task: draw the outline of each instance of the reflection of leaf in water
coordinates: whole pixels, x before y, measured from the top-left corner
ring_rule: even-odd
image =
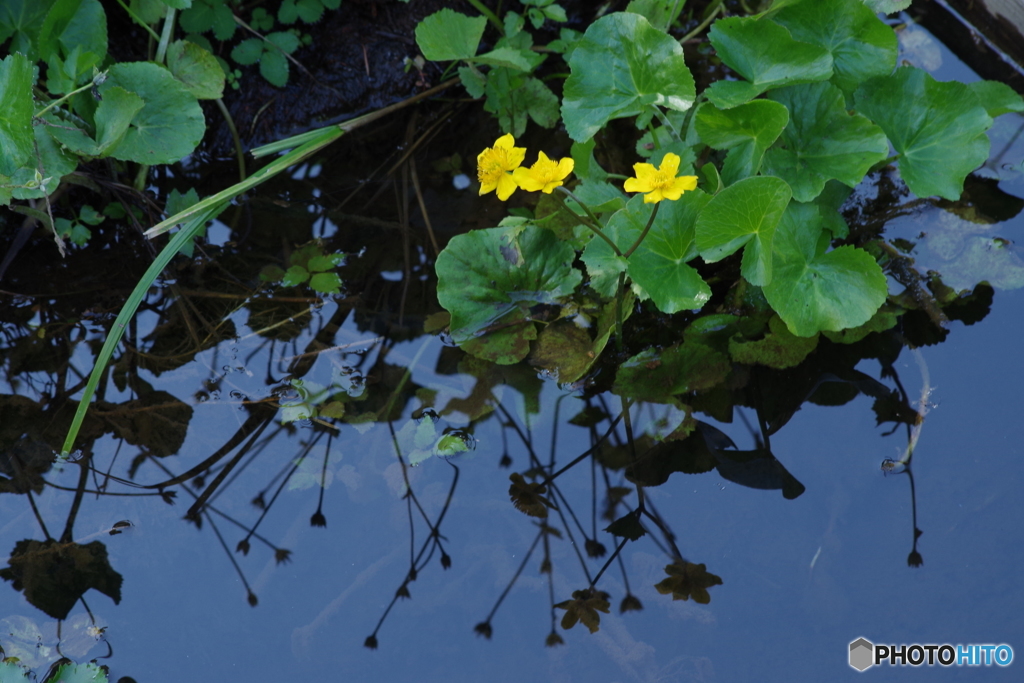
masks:
[[[530,516],[544,518],[548,516],[548,507],[554,508],[553,504],[541,494],[546,493],[546,487],[541,484],[526,482],[522,475],[518,473],[514,473],[509,476],[512,483],[509,489],[509,495],[516,509]]]
[[[113,427],[115,434],[130,444],[145,447],[153,455],[160,457],[176,454],[182,446],[193,412],[192,408],[165,391],[152,391],[139,398],[119,405],[103,402],[98,403],[94,410]]]
[[[0,443],[0,492],[26,493],[31,490],[38,494],[42,492],[44,483],[41,475],[48,471],[55,459],[54,450],[46,444],[28,436],[9,443]]]
[[[300,491],[322,486],[325,489],[329,488],[334,478],[334,472],[332,468],[342,459],[342,454],[335,449],[330,449],[326,470],[324,466],[324,458],[312,455],[301,458],[298,462],[298,467],[289,480],[287,487],[289,491]]]
[[[120,604],[122,577],[110,566],[105,545],[97,540],[83,546],[73,543],[60,543],[52,539],[47,541],[23,540],[17,543],[8,561],[10,566],[0,570],[0,578],[11,582],[15,590],[23,592],[27,600],[33,605],[55,619],[65,619],[75,604],[89,588],[94,588],[114,600],[115,604]]]
[[[706,564],[695,564],[678,559],[664,568],[669,577],[654,586],[660,594],[672,594],[674,600],[687,600],[692,597],[695,602],[702,604],[708,604],[710,600],[709,588],[716,585],[722,585],[722,579],[716,575],[706,571]]]

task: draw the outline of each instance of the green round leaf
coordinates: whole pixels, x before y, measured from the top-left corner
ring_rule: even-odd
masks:
[[[107,79],[100,87],[101,96],[112,87],[120,87],[141,97],[146,104],[132,119],[130,126],[122,139],[107,151],[108,155],[121,160],[134,161],[151,165],[176,162],[193,151],[205,132],[205,119],[201,108],[193,95],[164,68],[151,62],[119,63],[110,68]]]
[[[768,97],[788,108],[792,116],[777,147],[767,152],[764,163],[765,172],[781,177],[788,182],[797,201],[808,203],[820,194],[828,180],[835,179],[850,187],[858,185],[872,166],[886,158],[889,148],[885,133],[864,116],[848,113],[842,92],[830,83],[821,82],[794,86],[773,91]]]
[[[565,81],[562,116],[570,137],[578,143],[589,139],[610,120],[639,114],[652,104],[683,112],[691,107],[695,98],[695,85],[691,74],[684,61],[682,48],[679,43],[664,32],[656,29],[642,16],[630,13],[613,13],[599,19],[590,26],[569,59],[571,74]]]
[[[810,337],[821,331],[836,331],[861,325],[868,321],[887,298],[887,280],[880,267],[866,251],[852,246],[843,246],[827,253],[818,253],[822,230],[817,206],[793,203],[785,213],[776,233],[774,275],[772,282],[763,288],[764,296],[795,336]]]
[[[537,304],[559,304],[564,297],[571,295],[582,278],[581,272],[571,267],[576,254],[571,246],[559,241],[552,232],[534,225],[473,231],[453,238],[437,259],[438,299],[442,306],[452,314],[451,333],[456,343],[479,342],[465,347],[470,353],[477,353],[482,339],[493,337],[502,345],[501,362],[512,363],[522,359],[529,352],[529,345],[520,343],[523,335],[536,336],[530,308]]]
[[[766,90],[800,83],[826,80],[832,76],[832,56],[824,48],[795,40],[787,29],[767,19],[754,17],[732,17],[717,20],[709,33],[709,39],[721,59],[731,68],[745,78],[747,82],[718,81],[705,91],[710,101],[724,109],[743,104]]]
[[[189,91],[198,99],[217,99],[222,97],[225,80],[225,76],[216,59],[210,52],[194,43],[186,41],[174,41],[169,47],[166,57],[168,67],[175,78],[182,82]]]
[[[772,244],[775,231],[791,198],[791,189],[784,180],[771,176],[759,176],[742,180],[715,195],[700,214],[696,226],[696,243],[702,257],[709,262],[721,260],[745,245],[741,268],[742,276],[753,285],[763,286],[772,281]]]
[[[950,200],[957,200],[962,193],[964,178],[988,159],[989,139],[985,133],[993,122],[972,88],[957,82],[938,82],[920,68],[902,67],[890,76],[874,78],[862,85],[855,93],[856,109],[881,127],[900,156],[899,165],[901,175],[911,191],[922,197],[937,195]]]

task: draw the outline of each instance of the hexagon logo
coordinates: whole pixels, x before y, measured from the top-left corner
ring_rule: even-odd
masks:
[[[849,662],[850,666],[861,672],[862,672],[873,665],[874,653],[873,654],[874,647],[871,642],[862,637],[849,644]]]

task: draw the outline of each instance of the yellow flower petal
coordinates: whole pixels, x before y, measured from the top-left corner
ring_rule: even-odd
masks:
[[[513,171],[512,176],[518,186],[527,191],[541,191],[549,194],[557,187],[563,184],[563,180],[570,174],[575,164],[571,158],[564,158],[556,162],[548,158],[544,152],[539,152],[537,162],[528,169],[524,168],[518,168]]]
[[[480,183],[480,195],[496,190],[500,199],[507,200],[518,186],[512,178],[512,174],[521,164],[525,158],[526,149],[514,147],[514,137],[510,134],[506,134],[496,140],[493,147],[484,149],[478,156],[478,179]]]
[[[695,176],[676,177],[681,160],[679,156],[673,153],[666,153],[658,170],[650,163],[638,163],[634,164],[635,177],[626,180],[624,186],[625,191],[644,193],[644,203],[656,203],[664,199],[678,200],[683,192],[692,190],[696,188],[697,180]]]

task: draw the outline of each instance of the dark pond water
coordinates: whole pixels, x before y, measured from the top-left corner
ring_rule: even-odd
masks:
[[[563,610],[550,607],[586,587],[614,550],[617,540],[602,530],[607,486],[624,486],[611,450],[560,475],[550,523],[562,536],[546,535],[509,501],[509,474],[529,470],[532,458],[557,470],[586,452],[611,423],[571,424],[568,419],[611,400],[568,390],[526,368],[485,368],[421,329],[438,309],[433,296],[432,247],[413,188],[419,182],[436,239],[495,223],[501,208],[453,185],[452,151],[469,160],[493,138],[492,122],[460,104],[400,118],[343,139],[318,162],[301,168],[210,228],[208,253],[153,294],[127,339],[134,351],[121,359],[78,443],[91,452],[91,472],[78,459],[50,464],[47,447],[70,417],[51,397],[80,383],[95,353],[78,330],[96,333],[117,309],[145,252],[134,241],[96,245],[102,256],[72,257],[68,270],[91,264],[71,297],[30,296],[63,276],[49,245],[24,253],[5,280],[2,474],[23,489],[0,494],[0,549],[65,534],[82,548],[59,568],[73,574],[56,597],[0,586],[0,646],[40,672],[62,654],[82,662],[100,656],[112,675],[153,683],[188,680],[577,681],[812,681],[854,678],[1020,681],[1020,661],[1006,667],[855,671],[847,665],[848,643],[862,636],[876,643],[1005,643],[1022,653],[1024,476],[1020,341],[1024,336],[1020,215],[980,226],[932,204],[894,212],[888,235],[920,242],[914,254],[929,269],[959,268],[952,239],[1008,239],[1010,258],[969,268],[963,278],[998,283],[990,310],[979,323],[951,322],[946,340],[921,347],[834,353],[829,361],[905,393],[906,404],[925,415],[914,450],[913,475],[882,468],[905,454],[909,430],[877,423],[875,399],[836,381],[804,403],[829,365],[762,377],[761,391],[777,412],[799,390],[791,420],[771,437],[771,451],[805,490],[795,497],[735,483],[775,481],[724,466],[703,474],[676,473],[645,492],[684,556],[722,578],[706,605],[659,595],[667,543],[656,531],[626,546],[597,584],[612,597],[597,633],[559,627]],[[315,237],[325,252],[345,252],[344,294],[319,300],[307,287],[258,289],[258,273]],[[1022,116],[1006,115],[993,128],[993,160],[976,174],[1009,197],[1024,197]],[[296,379],[348,392],[345,420],[283,422],[276,405],[300,403]],[[923,34],[902,56],[944,78],[972,78],[950,53]],[[754,449],[755,409],[737,406],[726,423],[710,401],[701,419],[728,434],[741,450]],[[636,434],[661,433],[677,416],[664,406],[640,404],[632,413]],[[446,460],[428,452],[445,432],[473,448]],[[37,588],[58,568],[41,558],[32,565]],[[213,491],[198,522],[182,518],[206,490]],[[916,515],[922,566],[910,567]],[[400,157],[421,138],[414,172]],[[644,610],[619,613],[626,595],[638,598]],[[604,557],[587,557],[587,539],[606,546]],[[78,342],[61,358],[54,335]],[[140,490],[187,473],[188,483]],[[552,631],[566,642],[545,648]],[[20,480],[14,462],[32,464]],[[170,506],[157,493],[176,492]],[[611,443],[626,439],[618,424]]]

